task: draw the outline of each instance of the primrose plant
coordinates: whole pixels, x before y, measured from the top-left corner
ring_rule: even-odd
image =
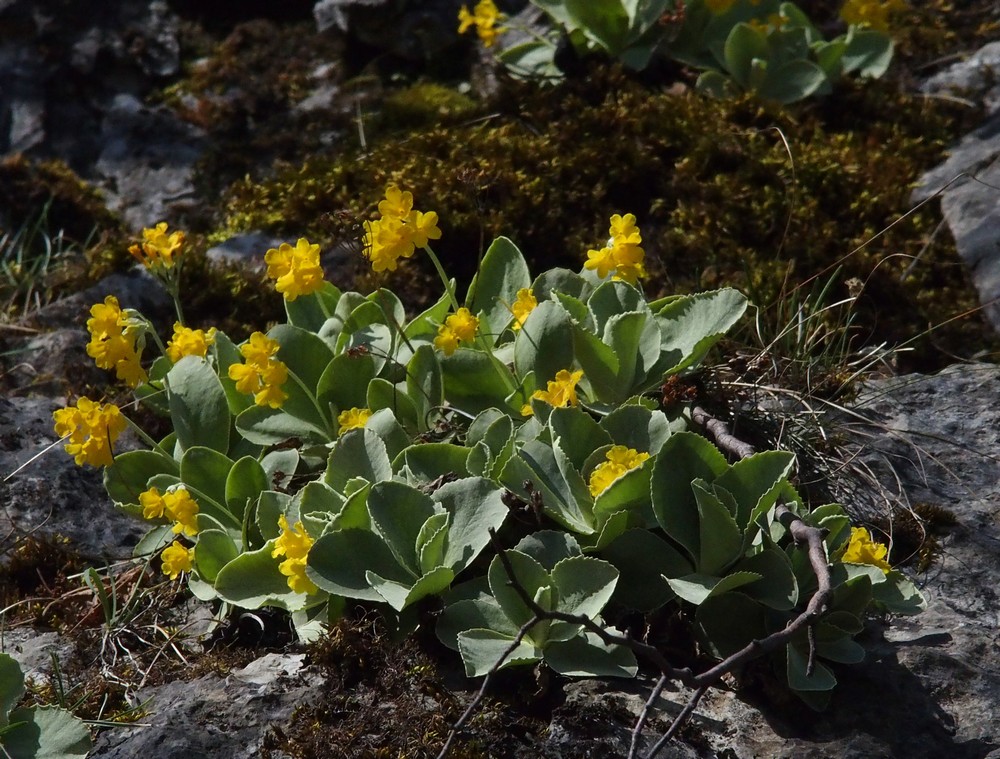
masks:
[[[562,77],[554,61],[561,35],[580,57],[600,52],[635,70],[645,69],[657,53],[703,71],[696,83],[697,90],[719,97],[749,93],[764,100],[785,104],[830,92],[835,81],[847,74],[876,79],[885,73],[893,56],[893,43],[888,31],[891,16],[906,8],[905,0],[846,0],[839,15],[847,25],[846,32],[828,41],[796,3],[773,0],[651,0],[643,3],[630,0],[531,0],[553,23],[553,31],[513,35],[518,40],[500,50],[496,57],[516,75],[550,80]],[[491,0],[481,0],[471,12],[463,6],[459,29],[460,33],[474,27],[484,44],[491,48],[504,31],[512,30]]]
[[[188,326],[181,312],[165,345],[147,320],[110,296],[90,309],[88,354],[133,389],[139,402],[170,419],[171,433],[153,440],[115,405],[84,399],[55,413],[56,431],[78,463],[104,467],[105,486],[118,507],[151,525],[136,553],[156,556],[165,575],[186,581],[194,596],[230,608],[278,607],[289,612],[303,639],[316,638],[351,605],[376,607],[401,635],[436,614],[439,639],[459,652],[471,677],[500,667],[539,662],[566,675],[633,676],[638,665],[633,652],[596,634],[627,615],[673,609],[710,654],[724,658],[736,648],[780,630],[808,604],[817,585],[808,556],[776,514],[783,508],[822,531],[834,586],[829,609],[816,626],[819,660],[857,661],[862,651],[853,639],[870,609],[912,614],[922,606],[920,595],[863,528],[853,531],[840,505],[807,508],[791,483],[795,459],[787,452],[764,452],[733,462],[691,427],[690,408],[663,408],[661,388],[666,378],[692,370],[744,313],[747,300],[732,288],[649,300],[641,290],[646,274],[642,237],[633,214],[611,216],[607,242],[588,251],[580,272],[552,268],[533,277],[519,248],[505,236],[493,240],[463,298],[430,245],[442,235],[437,213],[415,210],[412,194],[390,184],[375,219],[364,223],[364,252],[375,272],[392,271],[420,249],[442,277],[442,296],[423,312],[410,317],[396,295],[385,287],[366,295],[339,289],[323,278],[318,247],[304,239],[266,251],[267,272],[285,301],[286,320],[237,344],[219,329]],[[810,665],[805,631],[774,656],[783,679],[813,705],[820,705],[836,679],[822,661]],[[147,231],[134,253],[176,296],[185,240],[162,224]],[[115,453],[116,438],[130,425],[146,443],[141,449]]]

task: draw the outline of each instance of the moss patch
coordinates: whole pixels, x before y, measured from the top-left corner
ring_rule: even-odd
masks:
[[[595,69],[588,78],[545,90],[511,83],[496,100],[497,115],[489,121],[429,129],[412,134],[405,142],[387,140],[371,147],[369,155],[312,159],[261,182],[239,181],[227,193],[225,234],[254,228],[333,242],[322,220],[336,213],[369,218],[386,182],[395,181],[413,191],[419,209],[439,212],[445,237],[434,246],[453,275],[469,280],[484,242],[505,233],[520,245],[536,271],[555,264],[578,268],[588,249],[602,244],[611,213],[631,211],[637,214],[651,261],[649,290],[683,292],[733,283],[765,307],[814,276],[829,276],[841,265],[841,283],[830,296],[846,298],[851,277],[864,283],[862,331],[870,343],[903,341],[977,303],[952,245],[937,241],[911,270],[907,269],[940,219],[930,206],[880,235],[908,209],[912,182],[942,157],[946,144],[967,125],[954,105],[900,94],[888,83],[843,84],[834,98],[809,102],[796,109],[770,110],[750,100],[716,102],[689,92],[678,94],[648,88],[615,70]],[[955,322],[937,334],[950,345],[977,349],[994,344],[980,319]],[[939,360],[926,340],[912,365],[926,368]]]

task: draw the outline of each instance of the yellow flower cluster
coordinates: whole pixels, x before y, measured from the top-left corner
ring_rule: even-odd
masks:
[[[276,539],[272,554],[272,558],[286,557],[279,565],[279,571],[286,576],[289,588],[294,592],[311,594],[319,589],[305,574],[307,556],[314,541],[306,532],[301,521],[295,523],[293,527],[289,526],[286,517],[282,513],[279,517],[279,526],[283,533]]]
[[[479,323],[478,318],[472,315],[468,308],[460,307],[456,313],[448,316],[443,324],[439,327],[437,335],[434,339],[434,345],[448,356],[453,354],[461,342],[473,342]]]
[[[515,318],[512,327],[514,331],[520,330],[523,326],[529,314],[537,307],[538,303],[535,296],[529,288],[523,288],[518,290],[515,301],[511,304],[510,309]]]
[[[209,346],[214,343],[216,331],[214,327],[207,330],[193,329],[182,326],[179,322],[175,322],[173,328],[173,335],[166,347],[166,354],[172,362],[176,363],[185,356],[193,356],[206,357]]]
[[[385,193],[385,199],[379,203],[380,220],[364,221],[365,234],[363,243],[365,254],[369,259],[375,272],[394,271],[397,267],[398,259],[412,256],[416,248],[426,247],[430,241],[441,238],[441,232],[437,225],[438,217],[435,212],[424,213],[413,209],[413,196],[409,191],[402,192],[395,184],[388,184]]]
[[[605,453],[606,460],[598,465],[593,471],[589,479],[589,491],[595,498],[612,484],[617,479],[633,469],[638,467],[649,458],[649,453],[635,450],[622,445],[615,445]]]
[[[875,566],[887,574],[892,568],[887,561],[888,549],[886,545],[872,541],[870,534],[867,529],[860,527],[854,527],[847,545],[840,557],[842,563],[863,564]]]
[[[192,572],[194,556],[194,549],[190,549],[183,546],[180,542],[175,540],[169,546],[165,548],[161,554],[162,568],[163,573],[169,576],[170,580],[175,580],[183,572]]]
[[[120,307],[117,299],[110,295],[105,298],[104,302],[91,307],[90,312],[91,316],[86,323],[91,338],[86,347],[87,354],[92,357],[99,368],[115,371],[117,377],[133,388],[147,380],[147,375],[140,364],[143,331],[137,320],[126,315]]]
[[[757,31],[765,35],[769,34],[773,31],[777,31],[783,28],[789,19],[780,13],[772,13],[765,19],[756,18],[748,20],[748,24]]]
[[[139,501],[143,511],[143,517],[149,520],[166,518],[175,523],[172,529],[174,533],[193,536],[198,533],[197,518],[199,507],[186,488],[182,487],[176,487],[161,494],[155,486],[139,494]]]
[[[639,279],[645,277],[646,273],[643,265],[644,251],[640,246],[642,239],[636,224],[636,217],[632,214],[621,215],[617,213],[611,217],[610,222],[608,245],[600,250],[588,250],[588,259],[585,263],[585,268],[596,271],[597,276],[602,279],[613,272],[613,279],[626,281],[634,286]]]
[[[546,391],[536,390],[530,398],[543,400],[554,407],[574,406],[578,405],[576,386],[583,377],[583,372],[579,370],[570,372],[569,370],[563,369],[558,372],[553,380],[548,381]],[[529,416],[533,414],[533,410],[529,404],[525,404],[521,411],[522,415]]]
[[[56,410],[53,414],[55,433],[61,437],[68,437],[65,447],[66,452],[74,458],[77,465],[108,466],[113,463],[112,445],[126,427],[126,422],[118,407],[112,404],[103,405],[84,397],[77,400],[76,406]]]
[[[236,388],[240,393],[254,394],[254,400],[257,405],[279,408],[288,396],[281,388],[288,378],[288,367],[274,356],[280,348],[279,343],[260,332],[254,332],[246,343],[240,347],[241,354],[246,360],[244,364],[232,364],[228,370],[228,377],[236,382]]]
[[[491,47],[497,38],[505,29],[496,25],[502,16],[493,0],[481,0],[474,7],[471,13],[465,5],[460,8],[458,19],[460,23],[458,33],[463,34],[474,25],[478,36],[485,47]]]
[[[161,222],[152,228],[146,228],[142,230],[142,244],[133,244],[128,251],[144,266],[148,269],[170,269],[176,264],[175,257],[179,258],[185,238],[184,231],[175,231],[167,234],[168,226],[166,222]]]
[[[370,417],[372,412],[367,408],[360,408],[354,407],[340,413],[337,418],[339,428],[338,435],[342,435],[348,431],[354,429],[362,429]]]
[[[320,263],[319,246],[308,242],[306,238],[299,238],[295,247],[283,242],[277,249],[269,249],[265,255],[268,277],[276,280],[276,290],[284,295],[286,301],[294,301],[298,296],[312,293],[323,287],[324,275]]]
[[[840,12],[841,18],[850,25],[865,26],[881,32],[889,32],[889,20],[891,15],[907,8],[906,0],[846,0]]]

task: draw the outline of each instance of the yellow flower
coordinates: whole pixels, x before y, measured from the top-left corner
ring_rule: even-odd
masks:
[[[284,556],[285,560],[279,564],[279,571],[286,576],[289,588],[295,592],[308,593],[315,593],[318,589],[315,585],[305,574],[307,556],[314,541],[307,533],[301,521],[295,523],[293,527],[289,526],[286,517],[282,513],[279,517],[279,526],[282,531],[276,540],[272,553],[272,558],[279,558]]]
[[[589,490],[592,496],[596,497],[620,477],[629,471],[638,467],[649,458],[649,453],[637,451],[622,445],[615,445],[605,453],[606,460],[598,465],[591,474],[589,481]]]
[[[148,520],[161,519],[167,516],[167,503],[163,496],[156,487],[152,487],[139,495],[139,502],[143,509],[143,518]]]
[[[348,431],[354,429],[363,429],[372,412],[367,408],[360,408],[354,407],[340,413],[337,418],[339,429],[338,435],[342,435]]]
[[[643,263],[644,259],[644,251],[640,246],[642,239],[636,224],[636,217],[632,214],[621,215],[617,213],[611,217],[609,231],[610,238],[606,247],[599,250],[588,250],[585,268],[595,271],[598,277],[602,279],[614,272],[613,279],[622,280],[634,285],[646,275]]]
[[[873,542],[867,529],[860,527],[854,527],[847,545],[840,558],[843,563],[864,564],[876,566],[886,573],[892,570],[886,559],[889,548],[884,544]]]
[[[193,356],[206,357],[209,346],[214,343],[216,329],[211,327],[208,331],[183,327],[179,322],[175,322],[173,328],[173,335],[166,347],[166,354],[171,361],[175,363],[185,356]]]
[[[846,0],[840,12],[841,18],[850,25],[865,26],[881,32],[888,32],[890,15],[907,8],[905,0]]]
[[[365,253],[375,272],[395,271],[399,258],[407,258],[412,256],[416,248],[428,246],[429,240],[441,238],[441,232],[437,225],[438,217],[435,212],[423,212],[412,209],[413,198],[410,192],[403,192],[394,183],[386,187],[385,199],[379,203],[380,220],[365,221],[363,244]]]
[[[240,347],[241,354],[247,361],[243,364],[233,364],[228,369],[228,377],[235,381],[237,392],[254,395],[255,404],[279,408],[289,395],[280,388],[288,379],[288,370],[286,365],[274,356],[280,348],[279,343],[260,332],[254,332],[246,343]]]
[[[173,532],[178,534],[183,533],[189,536],[193,536],[199,533],[196,518],[200,508],[185,487],[177,487],[161,494],[157,487],[152,487],[139,495],[139,502],[143,509],[143,517],[150,520],[163,519],[174,521]]]
[[[571,372],[565,369],[559,371],[553,380],[548,381],[546,391],[536,390],[530,398],[535,399],[540,399],[555,407],[574,406],[578,405],[576,386],[583,376],[583,372],[579,370]],[[531,406],[527,404],[522,407],[522,415],[531,415],[532,411]]]
[[[162,568],[163,573],[169,576],[170,580],[175,580],[181,573],[193,571],[194,550],[184,547],[180,542],[175,540],[169,546],[165,548],[161,554]]]
[[[283,243],[276,249],[269,249],[265,255],[268,277],[276,280],[276,290],[284,295],[286,300],[293,301],[299,296],[313,293],[322,287],[324,279],[323,271],[319,259],[319,246],[308,242],[306,238],[299,238],[294,249],[289,243]]]
[[[468,308],[460,307],[456,313],[448,316],[444,324],[440,325],[437,336],[434,340],[434,344],[448,356],[453,354],[461,342],[470,342],[474,340],[479,324],[478,318],[472,315]]]
[[[529,288],[522,288],[517,292],[515,302],[511,304],[510,309],[515,319],[512,327],[514,331],[520,330],[527,319],[528,315],[537,307],[538,303],[536,297]]]
[[[57,410],[53,414],[55,433],[61,437],[69,437],[64,449],[74,458],[77,465],[108,466],[114,463],[111,450],[114,442],[126,427],[126,421],[117,406],[110,404],[103,405],[81,397],[75,407],[69,407]]]
[[[502,16],[493,0],[481,0],[474,6],[474,10],[470,13],[467,6],[463,5],[459,12],[459,34],[464,34],[470,27],[475,26],[478,35],[485,47],[491,47],[499,35],[505,29],[495,26]]]
[[[189,536],[197,535],[198,529],[196,518],[199,511],[198,503],[192,498],[186,488],[179,487],[169,491],[163,495],[167,514],[175,523],[172,529],[174,533],[182,533]]]
[[[117,299],[109,294],[104,301],[91,307],[91,318],[87,320],[87,326],[91,339],[86,347],[87,354],[95,360],[95,364],[100,368],[115,371],[117,377],[133,388],[146,381],[147,376],[140,364],[142,345],[142,326],[136,320],[128,316],[120,307]]]
[[[407,219],[412,211],[413,201],[412,193],[408,191],[401,191],[396,184],[392,183],[386,186],[385,195],[385,199],[379,202],[378,206],[378,210],[382,218],[395,218],[401,220]]]
[[[142,242],[131,246],[128,251],[148,269],[171,268],[175,265],[175,256],[179,257],[185,238],[184,231],[177,231],[167,234],[167,222],[160,222],[153,228],[142,229]]]

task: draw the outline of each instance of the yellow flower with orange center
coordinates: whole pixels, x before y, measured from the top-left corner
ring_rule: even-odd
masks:
[[[342,435],[348,431],[354,429],[360,429],[364,428],[372,413],[368,408],[363,408],[353,407],[340,413],[337,418],[339,430],[338,435]]]
[[[279,571],[286,576],[289,588],[294,592],[311,594],[316,592],[318,588],[306,575],[306,562],[309,551],[315,540],[308,535],[301,521],[296,522],[293,526],[289,526],[287,519],[283,513],[279,518],[279,525],[281,533],[275,542],[272,552],[272,558],[285,558],[279,565]]]
[[[175,580],[181,573],[192,571],[194,559],[194,550],[185,547],[180,542],[175,540],[169,546],[165,548],[161,554],[162,570],[171,580]]]
[[[229,365],[228,377],[236,382],[236,391],[247,394],[253,394],[256,405],[279,408],[288,396],[281,388],[288,378],[288,367],[274,356],[280,350],[280,344],[260,332],[254,332],[246,343],[240,347],[241,354],[245,359],[245,363]]]
[[[175,322],[173,328],[173,335],[166,347],[166,355],[174,364],[187,355],[205,357],[209,348],[214,342],[216,331],[214,327],[208,330],[194,329],[182,326],[179,322]]]
[[[615,445],[605,453],[606,460],[595,467],[589,479],[589,490],[592,496],[596,497],[605,490],[617,479],[633,469],[638,467],[649,458],[649,453],[641,452],[622,445]]]
[[[578,401],[576,386],[583,377],[583,370],[571,371],[564,369],[558,372],[553,380],[548,381],[546,390],[537,390],[532,394],[531,398],[545,401],[554,407],[577,406]],[[522,415],[528,416],[534,414],[530,404],[525,404],[522,408]]]
[[[160,222],[152,228],[146,228],[142,230],[142,243],[131,245],[128,252],[148,269],[170,269],[176,264],[176,259],[180,256],[185,239],[185,233],[180,230],[167,234],[168,226],[166,222]]]
[[[318,245],[309,243],[306,238],[299,238],[294,248],[288,243],[283,243],[276,249],[269,249],[265,255],[268,277],[276,280],[276,290],[281,293],[287,301],[294,301],[298,296],[310,294],[320,289],[324,281],[324,276],[320,261]]]
[[[140,363],[143,344],[143,327],[138,318],[129,315],[120,308],[118,300],[114,296],[108,295],[103,302],[92,306],[90,310],[91,317],[87,321],[87,328],[91,338],[86,347],[87,354],[95,360],[95,364],[101,369],[114,370],[117,377],[133,388],[146,381],[148,377]]]
[[[374,272],[395,271],[399,259],[411,257],[417,248],[427,247],[429,241],[441,238],[441,232],[437,225],[438,217],[435,212],[421,212],[412,208],[413,202],[412,193],[401,191],[394,183],[386,187],[384,200],[379,203],[380,220],[364,222],[363,248]]]
[[[632,214],[614,214],[610,220],[608,245],[599,250],[589,250],[587,254],[588,258],[584,265],[586,269],[593,270],[599,278],[603,279],[612,273],[615,280],[623,280],[634,286],[639,279],[646,276],[644,265],[644,251],[640,246],[642,239],[636,224],[636,217]]]
[[[82,396],[77,402],[76,406],[57,410],[53,414],[55,432],[62,438],[68,438],[64,449],[74,458],[77,465],[108,466],[113,463],[112,448],[114,442],[125,429],[127,424],[118,407],[112,404],[103,405]]]
[[[461,307],[453,314],[448,316],[443,324],[439,327],[437,335],[434,340],[434,345],[448,356],[452,355],[461,342],[472,342],[479,326],[479,319],[473,315],[467,307]]]
[[[515,301],[511,304],[510,309],[514,317],[512,328],[515,332],[522,328],[530,313],[537,307],[538,303],[535,296],[529,288],[523,288],[517,291]]]
[[[840,557],[841,562],[845,563],[873,565],[879,568],[886,573],[892,570],[887,560],[888,549],[886,545],[874,542],[868,530],[862,527],[853,527],[850,538]]]

